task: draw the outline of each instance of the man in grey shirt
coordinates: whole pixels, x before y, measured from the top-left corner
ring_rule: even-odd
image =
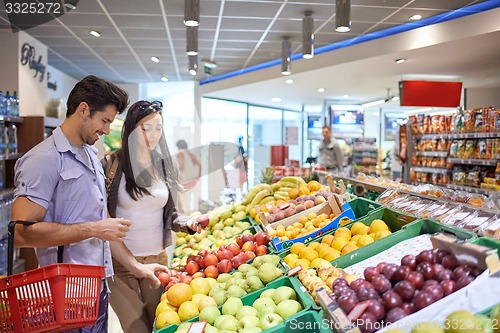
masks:
[[[319,166],[325,168],[329,171],[337,171],[341,169],[343,164],[344,159],[344,155],[340,149],[339,145],[335,138],[331,137],[330,126],[323,126],[322,130],[322,134],[324,139],[320,144],[319,149]]]

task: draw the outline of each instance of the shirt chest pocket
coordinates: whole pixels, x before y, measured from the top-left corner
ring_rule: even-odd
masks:
[[[81,195],[85,195],[85,191],[86,187],[83,175],[84,173],[82,169],[76,168],[66,170],[62,171],[60,175],[60,179],[58,189],[59,195],[62,197],[64,201],[70,201],[78,199]]]

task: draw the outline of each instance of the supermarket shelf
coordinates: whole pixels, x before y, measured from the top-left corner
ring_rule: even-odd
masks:
[[[412,165],[411,169],[417,172],[433,173],[446,174],[449,172],[451,172],[452,171],[444,168],[440,168],[422,167],[413,167]]]
[[[55,128],[59,126],[63,123],[64,119],[57,118],[51,117],[45,117],[44,120],[44,126],[47,127]]]
[[[423,134],[425,135],[419,134],[414,134],[413,137],[417,139],[445,139],[449,138],[449,134]]]
[[[6,122],[17,123],[21,123],[23,122],[23,118],[19,117],[11,116],[0,115],[0,122]]]
[[[461,186],[452,184],[448,184],[447,187],[447,188],[457,190],[465,191],[467,192],[480,194],[489,195],[496,193],[498,192],[496,191],[492,191],[474,187],[466,186]]]
[[[416,151],[415,154],[416,156],[433,157],[447,157],[448,155],[448,151]]]
[[[1,191],[0,192],[0,200],[4,200],[5,199],[13,196],[14,192],[14,188],[8,188]]]
[[[0,161],[9,160],[15,160],[22,156],[24,154],[19,153],[17,154],[0,154]]]
[[[496,166],[497,162],[497,160],[491,160],[471,159],[449,158],[448,158],[447,161],[448,163],[459,164],[475,165],[486,166]]]
[[[414,134],[413,137],[417,139],[462,139],[485,138],[495,138],[500,137],[500,132],[478,132],[476,133],[457,133],[435,134]]]

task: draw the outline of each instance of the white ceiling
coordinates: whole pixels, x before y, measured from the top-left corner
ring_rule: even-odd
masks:
[[[252,74],[201,85],[201,92],[206,95],[273,106],[270,97],[281,97],[284,101],[274,106],[298,109],[304,104],[322,104],[325,98],[337,100],[344,94],[351,96],[346,103],[360,103],[385,96],[387,87],[397,91],[397,82],[403,78],[410,78],[414,75],[445,75],[453,80],[463,80],[465,86],[499,86],[500,66],[499,8],[455,20],[466,22],[458,28],[451,21],[317,55],[311,60],[297,60],[292,63],[294,85],[285,85],[278,65]],[[194,78],[188,74],[183,15],[183,0],[149,0],[137,1],[109,0],[80,0],[77,9],[27,32],[49,47],[49,64],[78,79],[90,73],[95,74],[115,82],[137,83],[158,82],[162,74],[167,74],[170,81],[203,80],[207,78],[201,71]],[[425,19],[481,3],[489,3],[494,7],[500,7],[500,0],[352,0],[352,31],[344,34],[335,32],[335,0],[200,0],[199,59],[209,59],[216,62],[215,76],[235,71],[276,59],[280,56],[282,38],[290,35],[294,53],[300,53],[302,18],[305,10],[312,10],[315,21],[315,46],[317,50],[325,46],[378,32],[408,23],[408,18],[414,14],[421,14]],[[417,30],[433,29],[442,25],[449,25],[447,29],[426,31],[437,41],[419,43],[401,39],[403,35],[414,36]],[[0,29],[10,29],[3,1],[0,6]],[[471,20],[484,15],[497,17],[485,27],[483,20]],[[409,62],[395,66],[396,57],[407,57]],[[88,32],[93,29],[101,32],[101,38],[92,37]],[[150,56],[159,56],[159,64],[151,62]],[[321,96],[316,90],[320,87],[327,89]],[[391,46],[384,45],[384,40],[393,41]]]

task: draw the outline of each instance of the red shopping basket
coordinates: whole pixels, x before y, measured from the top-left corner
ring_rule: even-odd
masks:
[[[17,221],[9,223],[8,264],[8,276],[0,279],[0,333],[43,332],[61,332],[94,324],[97,319],[104,267],[98,266],[71,264],[55,264],[17,274],[12,275],[14,227],[16,223],[29,224],[34,222]]]

